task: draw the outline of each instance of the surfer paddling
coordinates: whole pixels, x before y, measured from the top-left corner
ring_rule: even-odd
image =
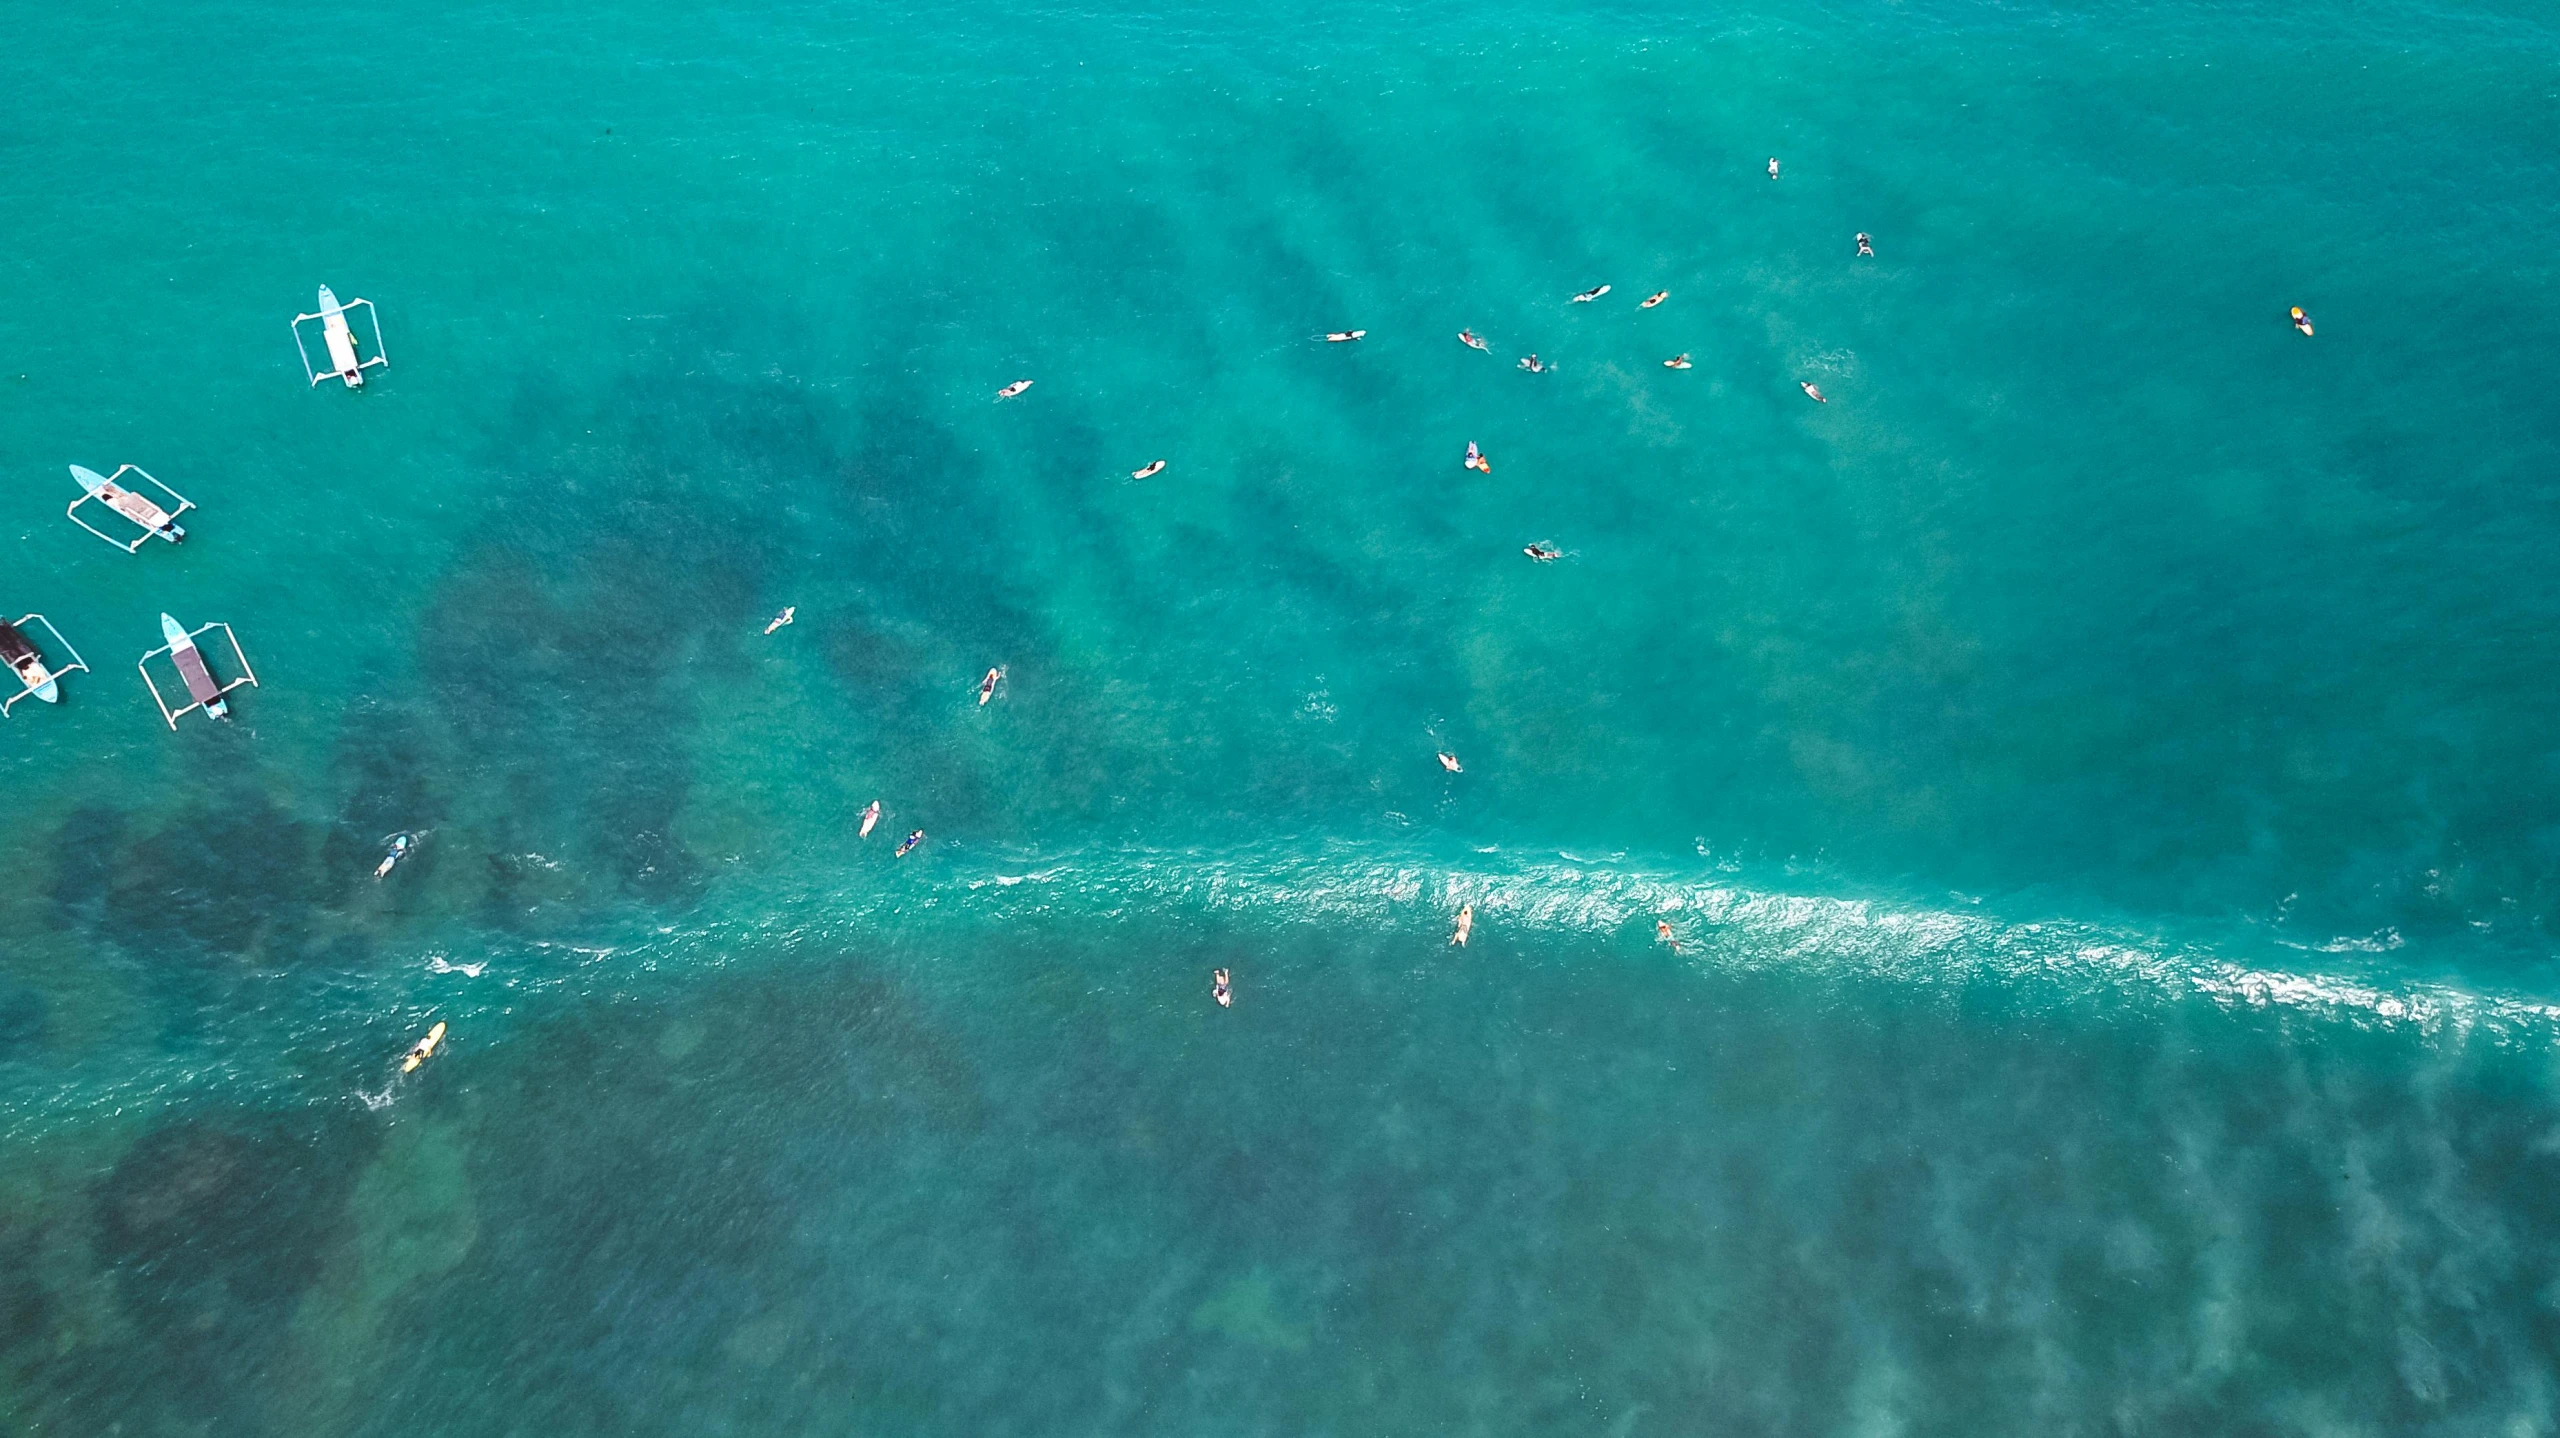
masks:
[[[1668,298],[1669,292],[1665,290],[1654,293],[1640,302],[1639,309],[1648,309],[1656,307]]]
[[[1492,472],[1489,460],[1485,458],[1476,444],[1471,441],[1467,445],[1463,463],[1465,468],[1488,475]]]
[[[1799,382],[1801,388],[1806,395],[1818,403],[1828,403],[1827,398],[1813,382]]]
[[[1489,344],[1481,337],[1466,329],[1462,329],[1457,336],[1458,340],[1463,344],[1478,351],[1489,352]]]
[[[1330,343],[1343,343],[1359,341],[1365,337],[1365,328],[1345,331],[1329,332],[1323,337]]]
[[[1538,542],[1524,546],[1523,553],[1534,561],[1544,563],[1551,562],[1561,557],[1561,551],[1543,542]]]
[[[1456,917],[1453,932],[1449,942],[1451,946],[1464,947],[1468,945],[1473,923],[1472,905],[1462,905]]]
[[[911,832],[899,845],[893,857],[902,859],[912,852],[922,843],[926,836],[925,831],[920,828]]]
[[[2300,306],[2290,308],[2290,319],[2293,326],[2298,332],[2307,337],[2314,335],[2313,326],[2306,313]]]
[[[764,635],[769,637],[780,629],[793,623],[796,616],[796,606],[786,606],[770,621],[763,631]]]
[[[1033,386],[1034,380],[1022,379],[1011,383],[999,390],[996,396],[997,400],[1007,400],[1019,396]]]
[[[879,800],[875,799],[863,812],[859,823],[858,839],[866,839],[880,818],[882,806]]]
[[[403,1057],[400,1071],[404,1074],[412,1073],[436,1052],[447,1032],[446,1022],[438,1021],[419,1042],[410,1048]]]
[[[1229,969],[1219,968],[1213,971],[1213,996],[1216,1003],[1223,1008],[1230,1008],[1232,1004],[1232,995]]]
[[[372,876],[378,881],[384,879],[398,863],[413,851],[419,841],[414,834],[403,832],[390,836],[386,853]]]
[[[1611,291],[1612,286],[1604,283],[1591,289],[1573,296],[1570,302],[1577,303],[1589,303],[1605,295]]]
[[[1004,679],[1006,671],[1002,666],[989,669],[982,679],[978,689],[978,706],[983,707],[989,703],[999,683]]]
[[[1167,465],[1166,460],[1158,459],[1131,473],[1132,480],[1145,480],[1163,472]]]

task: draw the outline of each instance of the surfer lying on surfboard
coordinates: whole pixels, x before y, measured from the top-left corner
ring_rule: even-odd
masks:
[[[1213,996],[1217,1004],[1222,1007],[1231,1007],[1232,999],[1229,969],[1220,968],[1213,971]]]
[[[1167,461],[1158,459],[1131,473],[1131,479],[1136,480],[1142,480],[1150,478],[1162,472],[1167,466]]]
[[[1034,381],[1026,378],[1007,385],[998,392],[996,397],[1000,400],[1016,397],[1025,392],[1033,385]]]
[[[792,624],[796,616],[796,606],[786,606],[770,621],[763,631],[766,636],[772,635],[782,627]]]
[[[372,876],[378,881],[386,877],[400,861],[412,853],[418,842],[417,835],[405,832],[390,836],[386,853]]]
[[[1669,292],[1666,290],[1657,292],[1640,302],[1639,309],[1649,309],[1657,306],[1667,299]]]
[[[926,836],[925,831],[920,828],[911,832],[899,845],[893,857],[902,858],[906,856],[919,846]]]
[[[1002,666],[989,669],[983,678],[978,690],[978,706],[983,707],[989,703],[999,683],[1005,676],[1006,671]]]
[[[438,1020],[425,1036],[405,1054],[400,1071],[404,1074],[413,1072],[435,1053],[447,1031],[447,1024]]]
[[[1603,284],[1573,296],[1571,302],[1578,303],[1589,303],[1609,293],[1612,287],[1608,284]]]
[[[1692,367],[1689,354],[1685,352],[1663,362],[1665,367],[1677,370],[1686,370]]]
[[[1328,332],[1324,337],[1327,342],[1338,343],[1357,341],[1365,337],[1365,329],[1352,330],[1335,332]]]
[[[1489,352],[1489,345],[1484,339],[1468,330],[1462,328],[1457,337],[1461,343],[1473,349]]]

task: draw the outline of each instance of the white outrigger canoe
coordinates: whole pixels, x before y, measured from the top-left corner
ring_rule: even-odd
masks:
[[[71,464],[68,471],[85,493],[66,508],[66,515],[84,529],[116,547],[133,554],[152,536],[176,544],[187,536],[177,518],[195,505],[136,465],[124,464],[110,476],[102,476],[81,465]],[[129,540],[118,538],[89,523],[80,513],[82,506],[95,501],[140,527],[143,532]],[[167,508],[122,481],[129,475],[139,476],[174,502],[176,508]]]
[[[258,681],[238,643],[235,633],[226,622],[209,622],[190,632],[166,612],[160,615],[165,644],[145,653],[137,666],[172,732],[181,716],[200,708],[211,718],[221,720],[230,718],[226,694],[243,685],[258,686]],[[216,627],[223,630],[240,668],[240,676],[224,684],[214,677],[195,638]],[[171,710],[148,671],[149,659],[164,653],[168,654],[184,685],[191,703]]]
[[[72,672],[88,672],[88,667],[78,654],[42,614],[29,613],[12,622],[0,621],[0,664],[5,664],[19,686],[17,692],[0,702],[0,716],[5,716],[15,703],[31,697],[49,705],[60,702],[59,679]],[[72,656],[70,664],[52,665],[24,631],[29,624],[41,624],[60,649]]]
[[[326,378],[340,378],[350,390],[363,387],[363,369],[388,363],[374,306],[369,300],[359,298],[341,303],[326,284],[317,287],[318,311],[295,317],[292,327],[310,384],[315,387]],[[324,370],[314,365],[301,326],[317,320],[330,366]],[[361,307],[372,333],[373,357],[360,359],[360,339],[350,324],[349,315]]]

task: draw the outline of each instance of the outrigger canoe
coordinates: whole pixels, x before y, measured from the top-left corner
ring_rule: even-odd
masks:
[[[161,619],[171,658],[187,687],[191,698],[213,719],[227,719],[229,715],[223,687],[216,682],[194,640],[175,618],[164,612]]]
[[[68,467],[71,474],[90,496],[155,535],[174,543],[185,539],[185,532],[173,514],[136,491],[125,489],[84,466],[73,464]]]
[[[23,686],[26,693],[48,704],[59,702],[59,687],[39,651],[14,624],[0,620],[0,663],[5,663]]]

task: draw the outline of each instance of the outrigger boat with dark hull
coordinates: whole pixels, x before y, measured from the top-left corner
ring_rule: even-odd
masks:
[[[388,366],[376,310],[369,300],[358,298],[341,304],[327,285],[320,285],[317,292],[319,309],[315,313],[295,316],[292,327],[310,383],[314,388],[326,378],[339,377],[350,390],[363,387],[363,370],[376,365]],[[331,368],[324,370],[313,365],[301,325],[318,320]],[[359,340],[349,321],[350,314],[362,308],[373,335],[373,358],[359,359]]]
[[[70,473],[85,491],[83,497],[72,502],[65,512],[76,524],[105,541],[129,553],[135,553],[149,538],[158,537],[172,543],[184,541],[186,533],[176,520],[194,504],[138,467],[127,463],[110,476],[102,476],[78,464],[69,465]],[[142,533],[128,540],[118,538],[89,523],[80,513],[82,506],[95,501],[141,527]],[[129,475],[139,476],[174,502],[175,508],[167,508],[121,482]]]
[[[19,687],[13,695],[0,702],[0,716],[6,716],[15,703],[30,697],[51,705],[60,702],[59,679],[73,672],[89,672],[85,662],[42,614],[29,613],[12,622],[0,621],[0,664],[5,664]],[[61,651],[72,656],[69,664],[53,665],[23,631],[31,624],[41,624]]]
[[[258,681],[228,623],[210,622],[190,631],[165,612],[160,618],[167,643],[144,654],[137,666],[170,729],[174,732],[179,718],[198,708],[216,720],[230,718],[226,694],[243,685],[258,686]],[[227,683],[217,682],[195,640],[197,636],[216,628],[222,629],[239,666],[241,674]],[[191,703],[172,710],[148,672],[149,659],[167,653],[186,688]]]

